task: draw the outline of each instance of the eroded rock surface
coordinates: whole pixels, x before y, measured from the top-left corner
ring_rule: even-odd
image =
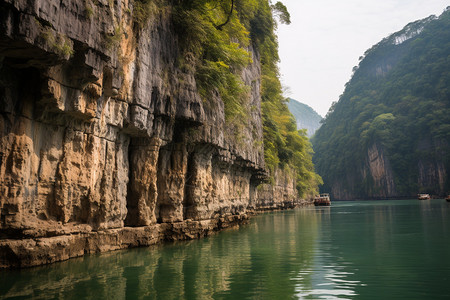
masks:
[[[240,139],[225,121],[223,102],[217,97],[202,101],[197,91],[193,70],[179,68],[177,62],[180,56],[177,37],[171,25],[170,12],[163,12],[153,15],[144,26],[136,26],[132,21],[133,1],[48,0],[1,0],[0,7],[0,267],[22,267],[54,262],[89,253],[152,244],[165,240],[198,238],[249,219],[248,214],[263,207],[284,207],[273,202],[295,203],[295,184],[283,182],[273,187],[265,187],[264,200],[258,197],[257,187],[265,177],[260,104],[260,67],[258,54],[253,52],[253,63],[243,71],[242,77],[251,90],[247,105],[253,109]]]

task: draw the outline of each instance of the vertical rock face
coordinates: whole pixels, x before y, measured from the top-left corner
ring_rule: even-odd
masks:
[[[394,178],[388,158],[384,154],[383,149],[376,142],[370,147],[368,148],[367,163],[367,170],[369,171],[364,178],[369,177],[374,181],[372,195],[375,197],[387,197],[391,195],[395,195],[396,193],[395,189]]]
[[[258,209],[267,210],[290,208],[295,207],[299,205],[312,204],[312,199],[308,200],[298,199],[296,189],[296,182],[292,175],[290,175],[285,172],[279,170],[275,170],[273,178],[274,182],[269,184],[267,183],[259,185],[254,196],[256,200],[256,206]]]
[[[258,210],[257,186],[265,176],[260,105],[260,69],[258,53],[253,52],[253,63],[242,72],[242,79],[252,90],[247,105],[252,108],[241,138],[236,138],[235,130],[225,122],[223,102],[218,96],[202,101],[198,93],[193,71],[177,68],[179,55],[177,38],[171,26],[170,12],[155,13],[142,28],[132,22],[133,3],[129,1],[109,1],[55,0],[1,0],[0,5],[0,231],[0,266],[29,266],[61,260],[91,252],[151,244],[163,239],[180,239],[197,237],[246,219],[248,211]],[[65,245],[62,250],[56,245]]]
[[[446,150],[449,146],[448,140],[442,139],[434,139],[429,137],[418,141],[417,150],[423,152],[434,152],[436,156],[424,156],[419,159],[417,163],[418,172],[417,183],[420,191],[428,192],[428,190],[433,190],[440,191],[440,194],[448,193],[447,189],[449,180],[448,171],[448,166],[446,166],[446,161],[445,157],[449,154]]]
[[[351,177],[345,177],[340,181],[336,181],[332,186],[332,193],[336,198],[346,200],[355,200],[354,192],[363,187],[357,185],[358,177],[362,178],[362,181],[367,184],[371,198],[392,198],[404,196],[397,190],[395,178],[389,158],[385,153],[384,147],[377,143],[373,143],[367,150],[367,156],[364,166]],[[446,182],[447,174],[445,166],[442,160],[438,160],[431,158],[422,158],[417,161],[418,176],[416,184],[419,191],[431,189],[444,192]],[[429,148],[445,147],[446,143],[434,142],[427,140],[423,140],[418,143],[418,150],[430,150]],[[343,186],[350,187],[344,190]],[[446,154],[441,153],[441,158]]]
[[[342,179],[333,183],[331,190],[332,195],[338,199],[347,200],[355,200],[355,192],[366,188],[369,192],[372,199],[382,198],[382,199],[399,196],[398,192],[397,192],[392,168],[389,159],[385,154],[384,148],[378,143],[376,142],[367,148],[367,153],[365,161],[362,167],[351,174],[343,177]],[[364,182],[361,186],[360,182]]]
[[[345,176],[333,183],[330,190],[334,198],[345,200],[355,200],[354,192],[366,188],[370,190],[371,198],[383,198],[397,196],[395,187],[394,178],[389,160],[385,155],[383,147],[376,142],[367,148],[367,153],[365,161],[362,167],[354,172]],[[358,182],[364,182],[368,187],[358,184]]]

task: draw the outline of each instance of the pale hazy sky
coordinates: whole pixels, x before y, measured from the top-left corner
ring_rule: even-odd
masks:
[[[278,31],[281,79],[284,86],[288,89],[285,95],[307,104],[314,108],[320,115],[324,116],[333,101],[337,101],[344,89],[345,83],[349,81],[353,67],[358,65],[358,58],[368,49],[390,34],[400,30],[410,22],[427,17],[432,14],[439,15],[450,5],[450,0],[300,0],[281,0],[287,7],[291,15],[291,25],[279,25]]]

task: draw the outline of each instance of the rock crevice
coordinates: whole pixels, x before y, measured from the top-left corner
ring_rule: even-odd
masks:
[[[247,220],[249,215],[262,207],[257,188],[265,177],[260,100],[260,67],[258,53],[250,49],[254,60],[242,73],[243,81],[252,88],[247,102],[252,109],[240,138],[236,138],[235,129],[225,121],[224,105],[218,95],[202,101],[197,89],[193,70],[176,67],[179,54],[178,39],[171,26],[170,12],[158,12],[146,26],[136,26],[132,20],[133,3],[129,1],[99,1],[97,5],[87,7],[88,1],[0,0],[0,228],[0,267],[24,267],[54,262],[89,253],[152,244],[164,240],[188,239],[200,237]],[[296,188],[288,192],[292,203]]]

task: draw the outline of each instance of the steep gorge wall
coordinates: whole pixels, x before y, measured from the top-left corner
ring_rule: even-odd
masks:
[[[396,189],[392,168],[389,160],[385,153],[384,148],[377,143],[373,143],[367,150],[366,158],[359,170],[357,170],[349,176],[345,176],[331,184],[331,193],[334,198],[342,200],[356,200],[364,197],[356,194],[361,190],[365,188],[369,191],[371,199],[397,197],[399,196]],[[360,183],[362,180],[363,184]]]
[[[445,195],[446,191],[445,187],[447,178],[447,172],[443,160],[438,158],[444,157],[445,153],[434,150],[440,154],[437,158],[428,156],[421,157],[416,161],[417,172],[417,176],[412,177],[413,174],[395,174],[390,158],[386,153],[385,147],[375,142],[367,150],[367,154],[366,159],[360,169],[349,176],[342,177],[341,180],[336,180],[331,186],[331,193],[336,199],[345,200],[355,200],[367,198],[372,199],[403,198],[407,197],[412,198],[416,196],[415,191],[426,192],[434,191],[438,195]],[[421,140],[418,144],[417,150],[430,151],[431,148],[437,149],[447,147],[446,143],[441,141]],[[411,178],[417,179],[413,182],[418,189],[411,191],[399,191],[398,187],[399,179],[407,180]],[[368,198],[365,193],[370,195]],[[361,191],[365,188],[365,192]]]
[[[313,199],[298,199],[297,194],[295,175],[285,172],[278,169],[274,171],[273,178],[273,182],[269,183],[263,183],[257,187],[255,197],[257,206],[259,210],[276,210],[280,209],[293,208],[300,205],[304,205],[313,204]]]
[[[247,104],[252,110],[239,138],[234,127],[226,123],[223,103],[218,96],[202,101],[197,91],[193,68],[179,66],[180,55],[177,37],[172,27],[170,7],[155,12],[144,26],[133,23],[133,2],[100,0],[95,3],[87,0],[53,1],[2,0],[0,4],[0,219],[0,267],[37,265],[66,259],[88,253],[156,243],[160,241],[200,237],[248,219],[248,214],[261,208],[257,187],[267,175],[264,166],[260,101],[260,68],[258,54],[253,51],[253,63],[242,72],[242,79],[251,88]]]

